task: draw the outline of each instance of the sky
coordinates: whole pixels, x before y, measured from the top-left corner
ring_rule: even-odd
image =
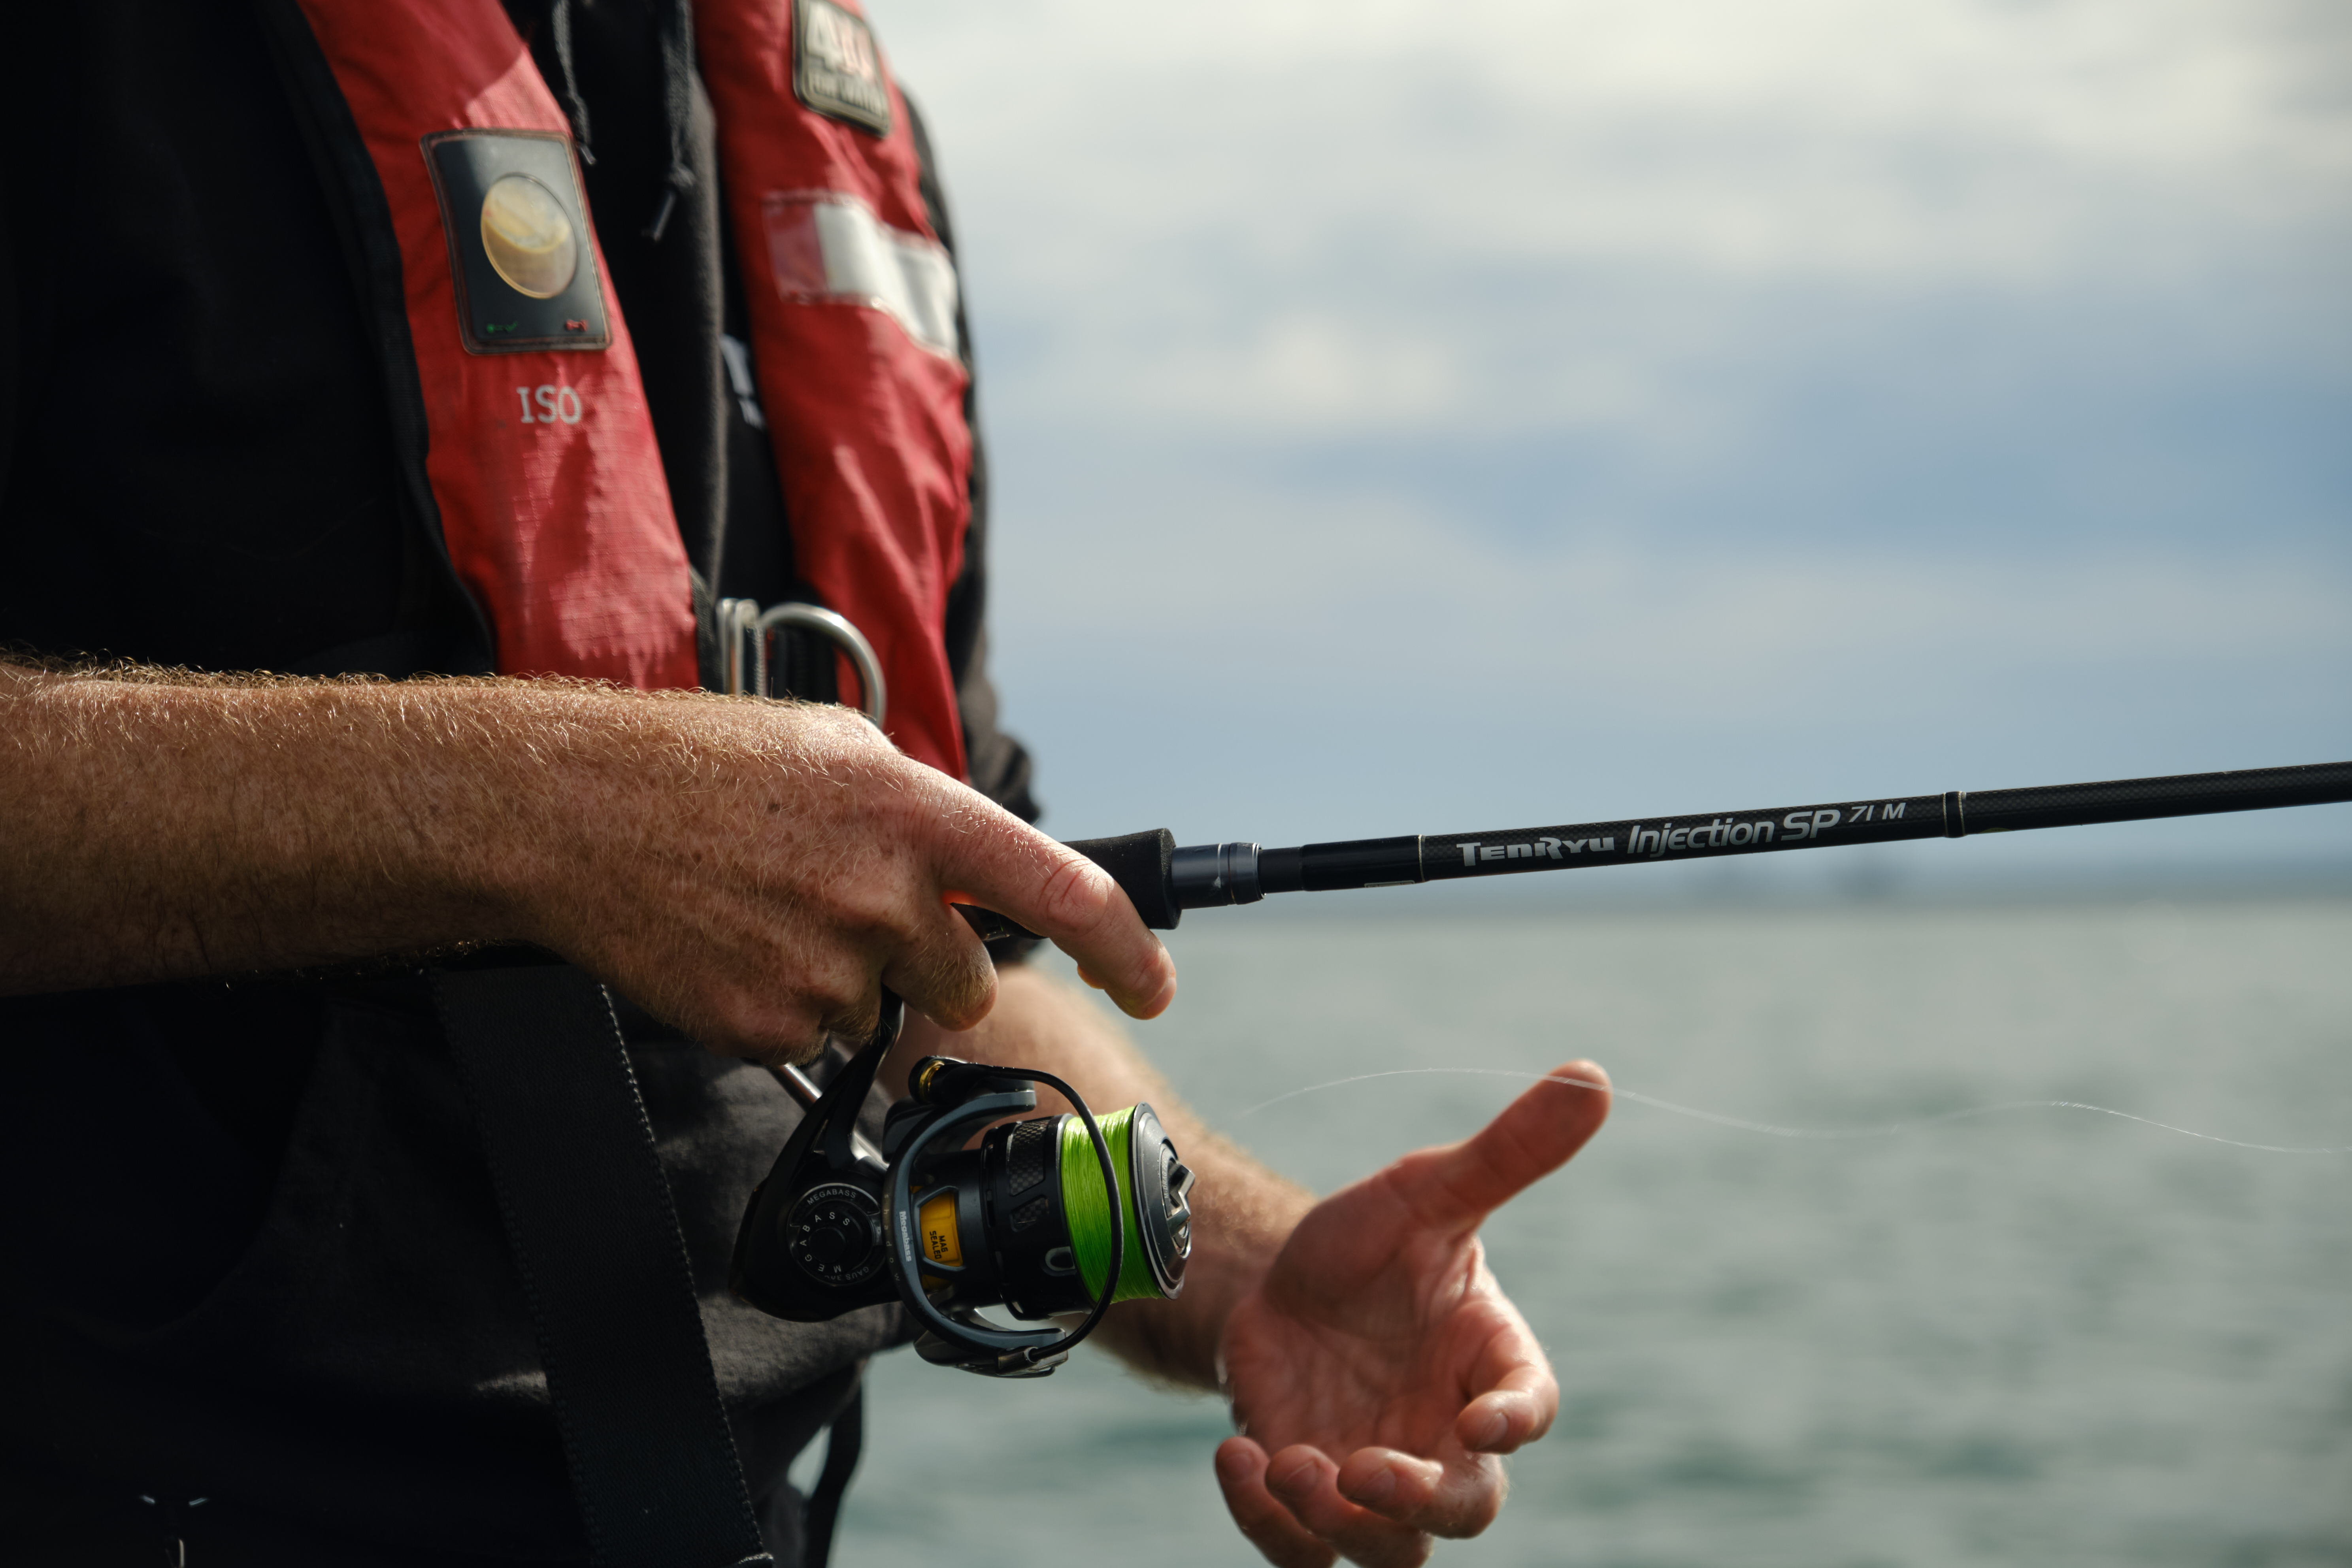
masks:
[[[1182,842],[1245,837],[1271,845],[2352,758],[2352,11],[2330,0],[1471,0],[1428,3],[870,0],[877,37],[929,122],[956,217],[995,482],[993,659],[1009,725],[1036,751],[1049,831],[1073,837],[1167,825]],[[1908,847],[1885,864],[1911,875],[2352,865],[2352,805]]]

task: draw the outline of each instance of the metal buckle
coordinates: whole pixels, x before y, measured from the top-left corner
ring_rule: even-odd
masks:
[[[802,602],[785,602],[762,611],[755,601],[728,597],[718,604],[718,626],[725,654],[725,675],[728,694],[773,697],[770,678],[769,640],[775,632],[785,629],[809,630],[829,638],[847,655],[857,672],[863,713],[879,728],[887,711],[887,688],[879,661],[870,642],[849,619],[832,610]]]

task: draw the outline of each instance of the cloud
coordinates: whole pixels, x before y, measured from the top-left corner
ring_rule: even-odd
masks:
[[[1000,592],[1005,616],[1028,626],[1026,658],[1112,686],[1156,677],[1226,689],[1246,709],[1265,671],[1334,690],[1370,667],[1368,701],[1483,702],[1482,689],[1574,689],[1584,719],[1635,721],[1663,702],[1728,726],[1786,721],[1778,700],[1801,690],[1809,723],[1856,722],[1940,666],[1956,672],[1936,700],[1944,710],[2015,700],[2008,683],[2047,671],[2249,671],[2352,667],[2352,568],[2276,552],[2217,562],[2200,552],[2110,546],[1997,559],[1952,558],[1926,572],[1914,556],[1698,538],[1656,549],[1604,538],[1535,542],[1480,535],[1413,504],[1364,495],[1275,502],[1251,489],[1181,485],[1127,512],[1120,528],[1066,532]],[[1154,638],[1136,637],[1137,600],[1181,608]],[[1408,640],[1442,657],[1389,668],[1379,649]],[[2352,691],[2334,701],[2337,721],[2352,721]]]
[[[2232,321],[2275,315],[2278,293],[2343,295],[2328,269],[2352,230],[2352,27],[2335,5],[2237,0],[2075,0],[2070,4],[1988,4],[1981,0],[1467,0],[1461,4],[970,5],[900,0],[876,8],[887,44],[935,120],[961,205],[969,270],[998,391],[1060,421],[1101,425],[1158,417],[1282,438],[1353,429],[1607,428],[1650,439],[1784,322],[1792,294],[1822,315],[1841,290],[1863,300],[1970,296],[2162,295],[2176,311],[2228,289]]]
[[[1729,799],[1859,786],[1856,773],[1971,763],[2007,783],[2307,759],[2352,750],[2352,13],[2333,0],[1209,0],[1182,7],[1074,0],[872,0],[883,43],[929,112],[957,205],[999,486],[997,655],[1013,721],[1040,744],[1044,786],[1066,828],[1129,826],[1129,806],[1273,833],[1264,811],[1316,831],[1541,816],[1563,777],[1633,805],[1670,770],[1705,767]]]
[[[2335,5],[2238,0],[2075,0],[2070,4],[1993,4],[1969,0],[1534,0],[1528,3],[1103,5],[1097,0],[989,5],[899,0],[880,13],[901,66],[990,195],[1047,228],[1024,274],[1097,268],[1105,252],[1221,233],[1269,265],[1308,257],[1328,232],[1367,224],[1404,248],[1558,261],[1609,258],[1738,274],[2025,278],[2163,264],[2132,230],[2150,226],[2193,243],[2214,216],[2299,228],[2323,210],[2341,224],[2352,167],[2352,106],[2344,89],[2352,27]]]
[[[1238,507],[1196,512],[1157,548],[1068,549],[1009,580],[1000,604],[1007,624],[1025,626],[1000,662],[1010,721],[1043,756],[1042,788],[1059,832],[1109,832],[1164,819],[1184,836],[1237,834],[1284,842],[1637,811],[1795,801],[1851,791],[1978,787],[2328,760],[2352,737],[2352,574],[2287,556],[2235,562],[2113,551],[2037,560],[1920,562],[1801,551],[1528,551],[1376,508],[1267,516]],[[2048,845],[2040,856],[2223,853],[2244,830],[2189,825],[2149,838]],[[2352,852],[2352,815],[2317,825],[2335,855]]]

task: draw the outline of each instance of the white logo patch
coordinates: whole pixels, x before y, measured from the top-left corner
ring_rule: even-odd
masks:
[[[803,104],[815,112],[845,121],[879,136],[887,136],[892,125],[890,95],[879,52],[867,22],[831,0],[798,0],[794,24],[794,90]]]

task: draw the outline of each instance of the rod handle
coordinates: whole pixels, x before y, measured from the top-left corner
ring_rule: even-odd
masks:
[[[1143,923],[1153,930],[1175,930],[1183,908],[1192,905],[1179,900],[1175,863],[1178,852],[1172,833],[1165,828],[1108,837],[1068,842],[1066,847],[1079,852],[1108,872],[1128,896]],[[1036,939],[1036,934],[1000,913],[971,905],[957,905],[957,910],[984,942],[1013,938]],[[1222,897],[1216,902],[1237,901]]]
[[[1175,895],[1173,870],[1176,844],[1172,833],[1164,828],[1116,837],[1067,842],[1066,847],[1087,857],[1110,874],[1127,894],[1146,927],[1156,930],[1175,930],[1182,911]]]

